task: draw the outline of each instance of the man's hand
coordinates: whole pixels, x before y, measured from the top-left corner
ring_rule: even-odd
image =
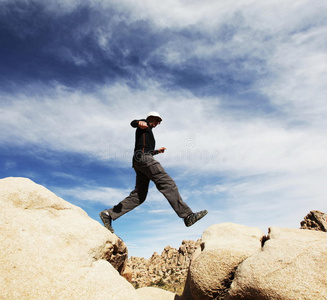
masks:
[[[158,149],[158,153],[164,153],[166,149],[165,147],[162,147]]]
[[[139,121],[138,126],[142,129],[147,129],[148,127],[147,123],[144,121]]]

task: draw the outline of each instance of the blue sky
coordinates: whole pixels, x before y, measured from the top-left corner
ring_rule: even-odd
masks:
[[[223,222],[232,222],[260,228],[266,233],[270,226],[298,228],[303,217],[312,209],[327,212],[326,194],[327,160],[326,48],[327,26],[326,22],[327,2],[322,0],[272,1],[245,0],[233,2],[222,0],[161,1],[71,0],[0,0],[0,127],[0,178],[16,176],[29,178],[51,190],[64,199],[83,208],[91,217],[99,221],[98,213],[124,199],[134,187],[135,180],[131,160],[134,143],[134,130],[130,125],[131,120],[144,118],[149,111],[158,111],[164,120],[154,131],[158,147],[166,147],[168,151],[156,157],[176,182],[183,198],[194,211],[208,209],[209,215],[191,228],[187,229],[152,183],[146,203],[112,223],[116,232],[128,245],[130,255],[148,257],[155,251],[160,253],[166,245],[178,247],[183,239],[198,239],[208,226]]]

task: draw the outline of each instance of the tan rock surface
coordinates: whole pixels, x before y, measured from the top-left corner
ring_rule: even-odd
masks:
[[[125,299],[139,299],[134,287],[124,279],[107,260],[111,260],[118,270],[123,268],[124,262],[127,252],[125,244],[118,238],[93,219],[89,218],[83,210],[63,200],[45,188],[25,178],[4,178],[0,182],[0,299]]]
[[[173,293],[162,289],[151,287],[145,287],[137,289],[137,292],[141,299],[144,300],[176,300],[181,299]]]
[[[187,281],[182,297],[183,300],[197,300],[216,299],[225,295],[231,283],[235,270],[239,264],[254,253],[261,251],[261,241],[264,233],[259,229],[231,223],[223,223],[214,225],[206,229],[202,236],[202,242],[201,247],[196,250],[192,258]]]
[[[301,299],[306,300],[319,299],[327,299],[327,240],[326,233],[314,231],[297,229],[289,229],[272,227],[268,236],[269,240],[264,243],[263,251],[255,253],[241,264],[237,270],[227,299],[254,299],[259,300],[263,299],[288,300]]]

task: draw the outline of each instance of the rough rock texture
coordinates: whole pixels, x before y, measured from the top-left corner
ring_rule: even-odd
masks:
[[[45,188],[25,178],[4,178],[0,182],[0,299],[91,299],[134,300],[154,299],[144,297],[140,298],[136,290],[116,270],[123,271],[127,255],[127,250],[125,245],[116,235],[112,234],[96,221],[88,217],[83,210],[63,200]]]
[[[327,232],[327,214],[323,213],[319,211],[313,210],[307,215],[301,223],[301,229],[307,229],[319,231]]]
[[[186,300],[195,300],[218,299],[222,298],[226,293],[232,281],[235,270],[241,262],[255,253],[261,251],[261,245],[264,234],[261,230],[231,223],[220,224],[214,225],[205,230],[202,236],[202,242],[201,247],[197,249],[193,255],[189,271],[187,282],[181,299]]]
[[[164,286],[175,292],[182,291],[184,286],[190,261],[190,259],[196,248],[200,246],[201,240],[196,241],[186,241],[184,240],[178,250],[169,246],[165,247],[161,255],[154,253],[150,259],[146,259],[132,256],[128,262],[128,266],[132,271],[132,282],[135,287],[144,287],[156,285],[160,286]]]
[[[225,299],[227,300],[236,299],[252,299],[261,300],[272,299],[276,300],[313,299],[327,299],[327,239],[325,233],[313,231],[297,229],[287,229],[272,227],[269,232],[268,239],[264,244],[263,251],[255,253],[238,267],[229,294]]]

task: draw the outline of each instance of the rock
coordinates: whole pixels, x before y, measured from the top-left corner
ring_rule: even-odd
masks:
[[[224,296],[230,286],[235,270],[242,261],[257,252],[261,251],[261,244],[264,234],[260,229],[229,223],[214,225],[205,230],[202,236],[202,245],[193,253],[186,285],[181,299],[186,300],[196,300],[217,299]]]
[[[160,255],[155,252],[150,259],[146,259],[137,257],[131,257],[128,262],[128,267],[132,269],[133,276],[132,277],[132,282],[135,287],[144,287],[156,285],[157,286],[164,286],[168,289],[175,292],[182,292],[184,286],[191,257],[195,250],[200,245],[201,241],[188,241],[184,240],[178,250],[170,246],[166,246]]]
[[[127,280],[127,281],[132,282],[133,274],[132,270],[127,266],[124,269],[124,270],[121,275]]]
[[[301,223],[301,229],[307,229],[319,231],[327,232],[327,214],[323,213],[322,212],[313,210],[307,215]]]
[[[289,229],[273,227],[269,229],[268,239],[265,243],[262,251],[254,253],[251,257],[247,259],[238,267],[230,290],[226,300],[239,299],[243,299],[247,300],[254,299],[259,300],[274,299],[279,300],[310,299],[327,299],[327,241],[326,234],[322,232],[297,229]]]
[[[45,188],[25,178],[4,178],[0,183],[0,299],[68,299],[157,300],[198,300],[217,299],[232,300],[236,299],[255,300],[327,299],[327,245],[326,232],[326,214],[312,210],[301,224],[303,228],[314,230],[288,229],[271,227],[267,237],[258,229],[230,223],[213,225],[204,231],[202,238],[197,241],[183,241],[178,250],[167,245],[161,254],[154,253],[149,260],[132,257],[127,265],[127,248],[123,241],[96,221],[88,217],[84,211],[60,198]],[[139,285],[180,286],[187,274],[187,280],[182,297],[178,297],[173,293],[152,287],[146,287],[135,290],[128,280]]]
[[[137,292],[138,294],[142,300],[176,300],[181,299],[177,296],[175,296],[175,294],[171,292],[156,288],[152,287],[145,287],[137,289]]]
[[[45,188],[25,178],[5,178],[0,181],[0,242],[1,246],[0,263],[0,299],[127,299],[140,299],[132,285],[119,275],[118,271],[122,272],[126,263],[127,253],[126,245],[115,235],[111,233],[96,221],[88,217],[83,210],[63,200]]]

